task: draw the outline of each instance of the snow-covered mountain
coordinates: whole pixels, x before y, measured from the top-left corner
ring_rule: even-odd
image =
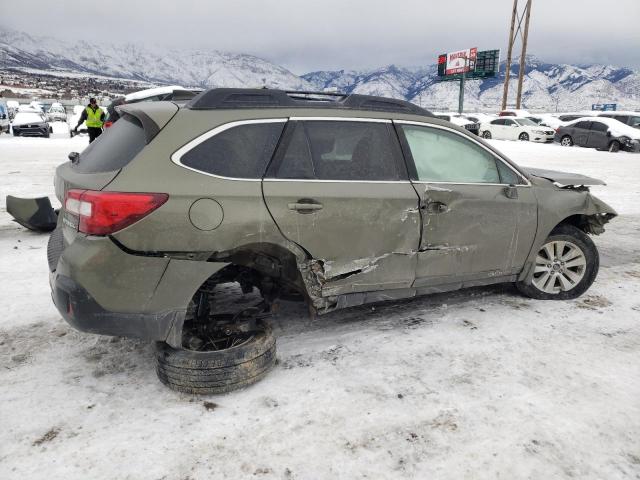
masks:
[[[439,82],[436,76],[436,66],[432,64],[419,67],[402,67],[393,65],[367,70],[315,71],[298,77],[286,69],[256,56],[209,50],[166,49],[156,46],[62,41],[58,39],[39,37],[0,27],[0,68],[45,71],[49,73],[96,75],[158,83],[205,87],[220,86],[255,87],[264,85],[275,88],[314,90],[330,89],[339,91],[387,96],[406,99],[432,110],[453,110],[457,108],[459,82]],[[528,55],[523,90],[523,106],[532,110],[565,111],[589,109],[592,103],[616,103],[623,109],[640,109],[640,73],[631,69],[602,65],[575,65],[547,63]],[[505,66],[503,61],[498,78],[468,81],[465,92],[465,110],[496,110],[501,103]],[[511,68],[512,74],[509,103],[514,104],[517,85],[518,62],[516,58]]]
[[[592,103],[617,103],[622,109],[640,109],[640,74],[632,69],[601,65],[575,65],[545,63],[530,54],[527,58],[523,90],[523,106],[532,110],[563,111],[590,109]],[[332,88],[348,92],[377,94],[406,99],[432,110],[455,110],[458,104],[459,82],[440,82],[437,78],[435,65],[420,69],[408,69],[392,65],[365,71],[322,71],[305,74],[303,78],[318,88]],[[465,91],[465,110],[495,109],[501,103],[506,63],[501,62],[499,76],[491,79],[467,81]],[[514,104],[517,87],[517,76],[519,69],[519,60],[515,59],[511,67],[511,73],[509,102]]]
[[[185,86],[202,87],[220,86],[229,87],[251,86],[258,87],[265,85],[276,88],[309,89],[310,85],[304,80],[284,68],[252,55],[230,53],[212,50],[167,49],[129,44],[90,43],[85,41],[73,42],[46,37],[32,36],[26,33],[0,28],[0,68],[14,68],[79,73],[147,81],[154,83],[180,84]]]

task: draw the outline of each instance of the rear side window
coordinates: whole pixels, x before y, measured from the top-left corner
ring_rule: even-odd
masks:
[[[591,129],[593,131],[595,131],[606,132],[608,129],[607,125],[604,124],[599,122],[592,122]]]
[[[504,125],[505,123],[504,119],[498,119],[490,122],[491,124],[496,125]]]
[[[79,162],[73,168],[81,173],[95,173],[119,170],[128,164],[142,149],[146,144],[146,136],[141,123],[134,117],[130,115],[125,115],[111,127],[106,130],[80,154]]]
[[[587,129],[587,131],[590,127],[591,122],[587,121],[581,121],[583,122],[579,122],[572,126],[575,128],[582,129]]]
[[[332,121],[297,121],[282,159],[274,167],[273,175],[278,178],[364,181],[390,181],[407,179],[406,169],[403,164],[399,144],[390,124],[374,122]]]
[[[258,179],[262,177],[276,147],[284,126],[284,122],[270,122],[239,125],[220,132],[191,149],[182,156],[180,162],[186,166],[203,172],[225,177],[252,179]]]

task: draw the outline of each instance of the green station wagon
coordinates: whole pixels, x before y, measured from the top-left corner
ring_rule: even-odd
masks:
[[[176,390],[199,393],[224,392],[247,385],[263,377],[275,363],[275,339],[265,320],[278,298],[305,300],[313,314],[323,314],[346,307],[511,281],[526,295],[540,299],[571,299],[580,295],[594,282],[599,266],[598,252],[587,234],[602,234],[604,224],[617,214],[610,207],[590,194],[588,186],[604,183],[581,175],[522,169],[482,139],[410,103],[381,97],[256,89],[212,89],[203,92],[181,107],[171,102],[141,103],[119,107],[120,119],[85,150],[57,169],[55,187],[62,206],[47,249],[54,301],[62,316],[75,328],[92,333],[135,337],[157,342],[157,372],[162,381]],[[260,292],[259,302],[230,313],[219,307],[219,285],[236,282],[244,293]]]

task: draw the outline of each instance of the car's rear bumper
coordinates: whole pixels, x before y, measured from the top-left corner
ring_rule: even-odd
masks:
[[[47,250],[50,274],[50,283],[54,304],[64,319],[76,329],[87,332],[106,335],[133,337],[146,340],[179,342],[182,325],[190,299],[202,283],[216,271],[224,267],[225,263],[172,260],[163,256],[154,255],[132,254],[124,251],[109,238],[78,235],[65,241],[60,225],[51,235]]]
[[[158,313],[121,313],[108,311],[101,307],[89,293],[89,292],[69,277],[51,272],[50,279],[53,300],[56,307],[64,319],[73,327],[84,332],[106,335],[132,337],[154,341],[166,341],[172,327],[176,321],[183,321],[185,313],[183,309]]]

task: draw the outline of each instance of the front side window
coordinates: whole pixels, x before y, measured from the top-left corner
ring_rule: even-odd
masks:
[[[274,122],[244,124],[232,127],[217,134],[197,145],[182,156],[180,162],[186,166],[204,172],[220,176],[247,179],[261,179],[272,156],[284,127],[284,121]]]
[[[406,179],[406,173],[402,173],[401,154],[397,140],[390,123],[346,121],[323,121],[297,121],[292,124],[293,132],[281,160],[274,167],[275,171],[271,174],[278,178],[299,179],[341,180],[364,181],[390,181]]]
[[[484,149],[459,135],[443,130],[426,127],[410,125],[403,125],[402,128],[415,164],[419,181],[455,183],[501,183],[495,158]]]

